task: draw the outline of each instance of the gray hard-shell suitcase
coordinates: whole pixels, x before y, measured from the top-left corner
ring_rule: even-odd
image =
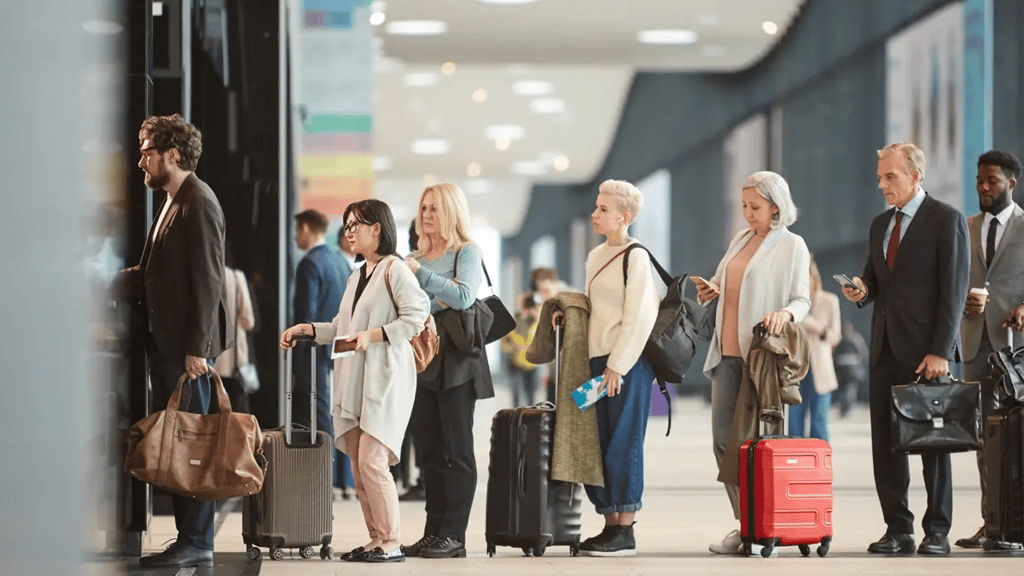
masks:
[[[308,429],[303,426],[294,426],[291,420],[293,387],[291,369],[286,371],[286,388],[285,427],[265,431],[263,449],[268,465],[261,493],[245,497],[243,504],[243,541],[247,546],[247,558],[254,560],[261,556],[260,547],[269,547],[271,559],[278,560],[284,558],[284,548],[298,548],[301,557],[308,558],[315,556],[314,546],[320,546],[320,559],[333,559],[332,541],[332,476],[333,440],[327,432],[316,430],[317,399],[316,386],[311,385],[311,422]],[[311,343],[312,375],[316,374],[316,345]],[[286,366],[291,366],[291,348],[286,352]]]
[[[583,487],[579,484],[550,479],[555,417],[554,404],[544,403],[536,406],[500,410],[495,414],[492,423],[489,474],[487,490],[485,530],[488,556],[494,556],[497,545],[518,547],[527,555],[542,556],[550,545],[567,545],[572,556],[579,556]],[[556,390],[560,363],[561,325],[556,330],[556,358],[553,371]]]

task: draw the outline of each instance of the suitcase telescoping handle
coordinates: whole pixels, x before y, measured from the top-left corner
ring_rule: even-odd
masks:
[[[286,445],[291,445],[293,392],[293,377],[291,367],[291,357],[295,343],[306,341],[310,342],[311,363],[310,384],[310,444],[315,446],[317,430],[316,418],[317,412],[317,393],[316,346],[313,336],[303,334],[294,335],[292,339],[293,345],[287,349],[286,357],[285,408],[285,427],[284,432]]]
[[[550,396],[557,404],[558,394],[559,376],[561,364],[562,332],[564,321],[564,316],[555,323],[555,358],[552,381],[554,387],[553,392]]]

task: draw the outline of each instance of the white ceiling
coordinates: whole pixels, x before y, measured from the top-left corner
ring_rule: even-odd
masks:
[[[408,204],[409,195],[416,196],[426,180],[455,181],[467,191],[474,215],[508,235],[519,230],[531,187],[536,182],[580,182],[590,180],[602,164],[618,124],[621,110],[635,71],[736,71],[753,64],[781,38],[803,0],[719,0],[713,3],[690,0],[537,0],[526,4],[503,5],[471,0],[390,0],[375,3],[371,10],[384,12],[384,23],[375,27],[374,144],[378,196],[393,206]],[[551,84],[549,96],[565,102],[561,112],[541,113],[530,110],[534,97],[515,94],[512,85],[519,80],[542,80]],[[637,32],[649,29],[687,29],[697,33],[698,41],[687,45],[652,45],[638,43]],[[404,20],[441,20],[448,30],[437,36],[400,36],[386,32],[389,23]],[[487,126],[511,123],[522,127],[522,139],[512,140],[508,149],[500,152],[486,133]],[[432,156],[412,153],[412,143],[425,138],[448,141],[448,152]],[[761,27],[765,21],[777,24],[778,33],[769,35]],[[568,159],[568,167],[560,171],[553,166],[558,155]],[[473,101],[474,90],[483,88],[488,94],[483,102]],[[435,80],[430,86],[408,86],[408,80]],[[479,177],[467,176],[470,163],[480,164]],[[454,74],[442,74],[443,63],[455,63]],[[516,174],[516,168],[530,169],[531,174]]]

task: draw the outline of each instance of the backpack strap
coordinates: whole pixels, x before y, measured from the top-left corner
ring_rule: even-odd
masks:
[[[666,286],[671,286],[673,278],[662,266],[656,259],[649,249],[638,242],[629,245],[623,252],[624,253],[623,264],[623,269],[624,285],[628,281],[628,264],[629,252],[636,248],[642,249],[648,253],[651,262]]]

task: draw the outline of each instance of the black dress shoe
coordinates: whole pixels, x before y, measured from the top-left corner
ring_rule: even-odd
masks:
[[[425,492],[425,488],[422,483],[418,483],[410,488],[398,498],[401,501],[426,501]]]
[[[380,547],[375,547],[373,550],[365,554],[362,558],[362,562],[373,563],[405,562],[405,556],[400,547],[390,552],[386,552]]]
[[[972,549],[984,548],[985,545],[988,539],[984,534],[984,527],[981,527],[972,537],[958,539],[955,543],[956,546],[961,548]]]
[[[436,538],[428,545],[423,548],[420,552],[420,557],[425,558],[462,558],[466,557],[466,550],[463,542],[455,538]]]
[[[426,535],[413,544],[408,546],[402,546],[400,547],[403,553],[406,557],[419,557],[422,550],[434,540],[438,537],[435,535]]]
[[[140,558],[139,563],[145,567],[180,567],[213,566],[213,551],[198,549],[186,544],[174,543],[162,552]]]
[[[918,554],[942,555],[946,555],[950,553],[950,547],[947,535],[935,534],[928,534],[922,541],[918,549]]]
[[[915,550],[915,542],[912,534],[892,534],[886,533],[881,539],[869,545],[868,552],[879,554],[912,554]]]
[[[344,553],[339,558],[344,561],[361,561],[362,557],[369,553],[361,546],[348,552]]]

